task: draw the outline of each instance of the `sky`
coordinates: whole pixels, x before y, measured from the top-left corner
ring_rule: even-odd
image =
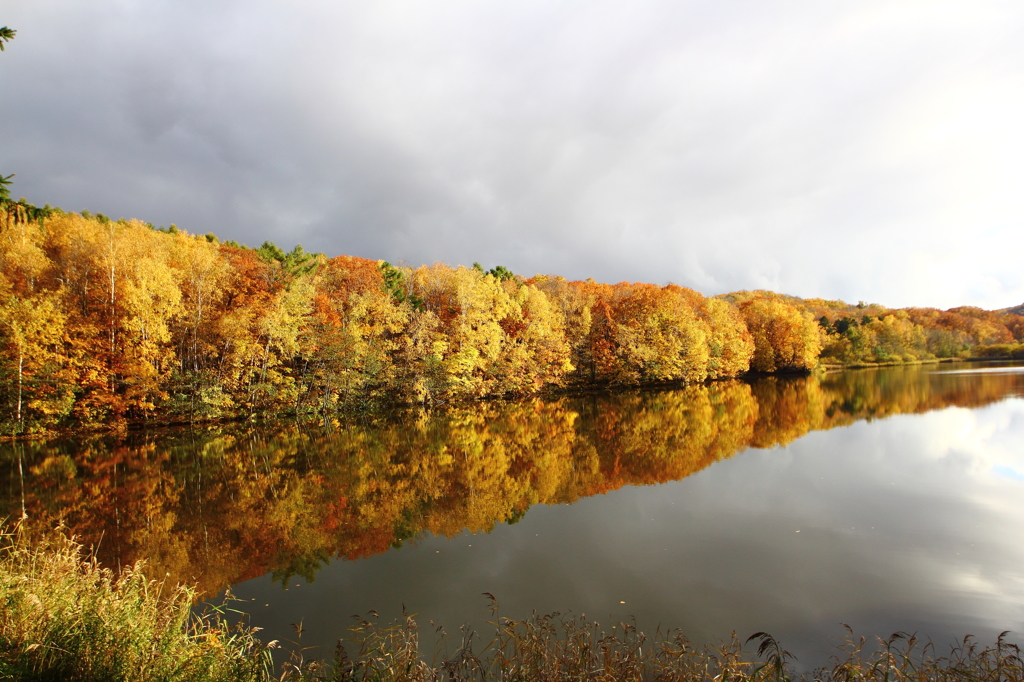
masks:
[[[269,239],[283,246],[406,263],[501,264],[522,275],[557,274],[573,279],[678,283],[709,295],[759,287],[796,295],[909,306],[1000,308],[1024,303],[1024,40],[1024,3],[929,0],[785,0],[509,2],[182,0],[0,0],[0,23],[19,31],[0,56],[0,174],[16,173],[12,194],[35,203],[138,219],[255,245]]]

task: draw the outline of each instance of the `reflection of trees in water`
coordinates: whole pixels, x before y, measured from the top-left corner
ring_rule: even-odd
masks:
[[[673,390],[590,395],[584,397],[487,404],[444,412],[412,412],[333,430],[314,429],[292,423],[254,429],[231,427],[192,432],[138,434],[117,442],[106,438],[6,446],[7,473],[0,510],[7,517],[21,516],[22,492],[19,457],[24,481],[24,502],[33,527],[44,528],[63,522],[87,544],[98,545],[99,558],[112,567],[146,557],[151,575],[193,580],[209,591],[268,572],[311,576],[330,557],[358,558],[377,554],[425,532],[442,535],[491,530],[496,523],[518,521],[533,503],[561,504],[628,485],[645,485],[680,479],[747,448],[786,444],[808,432],[896,414],[921,412],[953,405],[978,406],[1024,392],[1024,374],[962,375],[910,367],[809,377],[764,379],[750,384],[733,381]]]

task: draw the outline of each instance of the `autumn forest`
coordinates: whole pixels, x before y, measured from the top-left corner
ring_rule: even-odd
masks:
[[[597,387],[700,382],[757,373],[807,372],[821,366],[856,366],[977,357],[1020,357],[1024,348],[1024,317],[1020,308],[1001,311],[964,307],[944,311],[926,308],[890,309],[874,304],[796,298],[759,290],[709,297],[681,286],[634,283],[605,284],[541,275],[525,278],[500,267],[403,266],[351,256],[326,257],[297,247],[288,253],[269,242],[256,249],[137,221],[35,207],[6,199],[0,218],[0,421],[6,434],[123,427],[131,423],[185,423],[288,414],[325,415],[367,405],[452,402]]]

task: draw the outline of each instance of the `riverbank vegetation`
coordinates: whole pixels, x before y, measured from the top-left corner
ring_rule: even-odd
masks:
[[[231,626],[217,613],[200,618],[192,614],[196,591],[186,586],[154,582],[144,577],[138,566],[126,568],[116,575],[85,554],[82,547],[65,536],[57,535],[29,545],[16,529],[0,537],[0,680],[122,681],[127,682],[220,682],[268,679],[273,665],[267,648],[254,637],[251,630]]]
[[[297,247],[288,253],[269,242],[257,249],[142,223],[6,201],[0,217],[0,418],[6,434],[121,427],[133,422],[191,422],[301,413],[325,414],[366,404],[439,403],[570,389],[702,381],[755,373],[808,371],[822,364],[894,363],[1015,353],[1024,339],[1024,318],[1016,311],[905,309],[790,297],[763,291],[708,297],[685,287],[634,283],[606,284],[541,275],[523,279],[504,268],[432,266],[405,267],[349,256],[330,258]]]
[[[767,633],[756,633],[743,642],[735,637],[716,645],[694,646],[680,632],[657,633],[650,638],[627,622],[606,630],[583,616],[537,615],[521,621],[501,617],[491,596],[494,633],[483,637],[462,629],[455,638],[440,632],[425,652],[415,620],[410,616],[388,627],[361,618],[329,662],[312,657],[296,642],[289,658],[276,672],[270,654],[276,643],[263,644],[252,629],[234,626],[219,614],[200,618],[191,613],[192,590],[146,580],[136,566],[116,576],[101,567],[74,542],[63,537],[42,545],[29,546],[14,533],[0,538],[0,678],[21,680],[110,681],[325,681],[560,681],[780,681],[795,678],[792,656]],[[1019,647],[1000,636],[992,645],[982,646],[967,638],[944,655],[912,635],[898,633],[871,646],[851,634],[838,648],[831,665],[802,677],[821,681],[962,680],[999,682],[1024,679]]]
[[[1024,679],[1024,669],[1018,645],[1006,641],[1004,631],[991,646],[980,646],[969,636],[942,656],[933,644],[903,631],[870,643],[848,631],[828,666],[796,673],[793,658],[769,633],[759,632],[741,641],[734,632],[729,640],[695,647],[680,631],[656,632],[650,637],[630,623],[620,622],[609,631],[584,616],[536,615],[520,621],[500,617],[490,594],[494,631],[483,638],[464,630],[451,643],[443,630],[431,660],[421,652],[418,626],[412,617],[383,628],[364,618],[352,631],[353,640],[348,644],[357,654],[350,658],[344,646],[339,647],[332,662],[294,658],[286,666],[285,679],[327,682],[358,680],[501,682],[712,682],[787,682],[794,680],[821,682],[933,682],[1013,682]],[[746,648],[753,642],[756,650]]]

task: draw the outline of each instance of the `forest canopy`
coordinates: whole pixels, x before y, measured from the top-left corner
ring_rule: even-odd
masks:
[[[572,281],[551,275],[520,276],[503,267],[424,265],[416,268],[350,256],[330,258],[295,247],[290,253],[269,242],[255,249],[178,229],[44,207],[11,200],[5,184],[0,213],[0,418],[6,433],[117,426],[136,421],[199,421],[301,413],[322,415],[367,404],[438,403],[590,387],[702,382],[750,373],[806,372],[822,365],[890,364],[951,358],[1024,356],[1024,318],[1019,309],[988,311],[970,307],[889,309],[879,305],[797,298],[765,291],[739,292],[711,298],[677,285]]]

